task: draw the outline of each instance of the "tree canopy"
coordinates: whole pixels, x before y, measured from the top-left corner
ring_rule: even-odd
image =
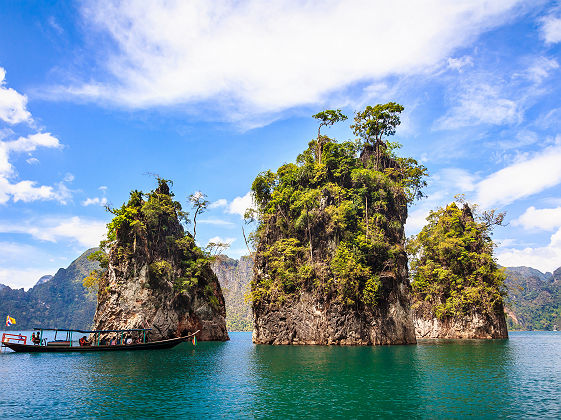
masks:
[[[352,141],[338,142],[325,136],[320,136],[292,163],[283,164],[276,172],[270,170],[259,173],[251,186],[257,207],[256,218],[258,226],[253,238],[257,246],[255,257],[257,272],[252,284],[252,297],[255,302],[261,299],[283,300],[305,288],[312,288],[327,295],[335,296],[346,304],[374,307],[382,293],[382,276],[397,270],[398,260],[405,259],[403,231],[408,202],[418,198],[427,170],[412,158],[402,159],[388,153],[382,165],[376,166],[359,143]],[[343,120],[338,110],[319,113],[313,116],[323,122]],[[322,142],[321,154],[316,152],[320,138]]]
[[[433,315],[441,318],[466,314],[474,308],[480,308],[485,312],[490,313],[503,303],[505,274],[493,257],[494,244],[490,237],[493,225],[502,223],[503,215],[498,219],[493,211],[494,222],[489,224],[489,213],[482,215],[476,214],[466,202],[461,210],[454,202],[433,212],[427,218],[428,223],[419,233],[408,241],[407,249],[410,257],[411,276],[414,301],[414,307],[425,306],[431,308]]]

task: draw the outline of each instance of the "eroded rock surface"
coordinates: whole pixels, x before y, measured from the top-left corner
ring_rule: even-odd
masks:
[[[430,316],[430,313],[423,313],[423,310],[417,308],[414,312],[415,335],[419,339],[504,339],[508,338],[508,332],[504,312],[496,313],[483,313],[479,311],[473,311],[469,314],[459,317],[451,317],[440,319]]]
[[[108,236],[110,241],[105,270],[99,282],[98,302],[94,321],[95,329],[102,330],[144,328],[152,328],[148,338],[155,340],[180,336],[200,330],[196,337],[200,340],[228,340],[225,318],[225,303],[217,277],[211,269],[209,261],[196,245],[192,236],[184,230],[179,221],[181,206],[173,200],[166,181],[160,180],[158,188],[147,195],[133,190],[129,203],[113,212],[117,215],[110,224]]]

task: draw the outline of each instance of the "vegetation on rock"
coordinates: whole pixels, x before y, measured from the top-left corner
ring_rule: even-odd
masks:
[[[422,195],[421,189],[425,184],[426,169],[413,159],[398,157],[394,152],[400,145],[388,141],[386,137],[394,134],[400,122],[399,115],[404,108],[397,104],[391,103],[368,108],[356,116],[353,130],[360,138],[354,141],[338,142],[318,132],[318,136],[297,159],[296,163],[284,164],[275,172],[269,170],[259,174],[251,186],[257,210],[247,216],[257,220],[258,225],[253,237],[256,247],[255,260],[256,270],[251,286],[251,297],[254,302],[267,301],[280,303],[304,290],[310,290],[349,306],[372,308],[387,291],[383,288],[381,273],[393,273],[405,258],[403,230],[409,202]],[[347,119],[340,111],[327,110],[313,116],[320,121],[320,127]]]
[[[410,257],[410,264],[413,294],[413,309],[429,310],[427,315],[442,319],[446,317],[458,317],[469,314],[474,308],[488,314],[502,312],[503,305],[505,273],[497,264],[493,256],[494,245],[490,236],[493,226],[502,223],[504,213],[497,214],[493,211],[474,216],[475,206],[470,207],[466,202],[461,210],[454,202],[433,212],[427,218],[428,223],[419,234],[409,240],[407,246]]]
[[[180,202],[173,200],[174,195],[169,188],[169,180],[158,178],[158,187],[147,194],[137,190],[131,191],[129,200],[119,208],[107,208],[114,216],[107,226],[107,239],[101,242],[100,249],[89,257],[100,262],[100,268],[91,272],[84,280],[84,286],[98,288],[100,294],[104,292],[103,278],[108,266],[108,249],[114,247],[113,252],[118,262],[126,260],[136,253],[137,248],[150,246],[152,251],[157,250],[160,259],[149,262],[150,285],[155,288],[162,282],[170,282],[177,292],[187,292],[195,286],[202,287],[213,301],[212,288],[207,288],[208,284],[205,280],[210,269],[209,265],[213,258],[210,252],[202,249],[195,244],[194,236],[185,231],[181,221],[189,225],[189,213],[183,210]],[[197,193],[190,196],[197,214],[201,214],[208,203],[202,193]]]

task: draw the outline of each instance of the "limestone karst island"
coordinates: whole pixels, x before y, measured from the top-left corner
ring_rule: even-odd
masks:
[[[0,317],[0,412],[7,419],[368,419],[561,418],[561,0],[285,1],[74,0],[42,1],[21,0],[0,2]]]

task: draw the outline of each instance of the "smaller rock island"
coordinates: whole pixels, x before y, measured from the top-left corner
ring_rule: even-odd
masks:
[[[187,213],[183,212],[180,203],[174,200],[168,181],[158,178],[158,187],[147,194],[135,190],[131,192],[129,201],[121,207],[110,210],[115,216],[108,226],[107,240],[101,243],[102,250],[96,253],[102,268],[91,273],[84,283],[96,283],[98,288],[97,305],[94,321],[94,329],[101,330],[145,328],[153,328],[149,334],[150,341],[182,336],[200,330],[196,337],[200,340],[214,340],[223,341],[229,339],[226,327],[224,298],[217,278],[210,267],[210,259],[195,243],[193,236],[183,228],[179,220],[187,218]]]
[[[428,223],[407,245],[410,258],[413,295],[413,313],[417,338],[470,339],[500,339],[508,337],[503,298],[506,294],[504,269],[499,268],[493,256],[493,242],[490,237],[492,226],[502,223],[504,214],[496,214],[494,210],[475,216],[472,208],[465,202],[461,210],[454,202],[447,206],[431,213],[427,219]]]

